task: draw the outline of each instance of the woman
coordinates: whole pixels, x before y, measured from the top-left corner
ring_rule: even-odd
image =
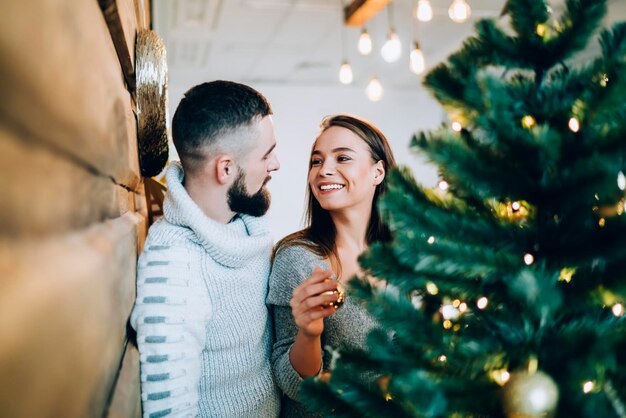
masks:
[[[356,258],[373,242],[390,240],[389,229],[383,224],[377,209],[377,200],[386,189],[385,172],[396,165],[391,149],[384,135],[374,126],[365,120],[350,115],[336,115],[325,119],[321,125],[321,131],[312,148],[308,178],[307,228],[283,238],[275,248],[268,300],[273,309],[276,339],[272,356],[272,368],[277,381],[284,393],[281,417],[307,417],[316,416],[297,400],[298,387],[303,378],[317,375],[330,367],[330,354],[322,349],[327,345],[335,348],[363,346],[367,333],[375,325],[364,308],[349,297],[339,311],[328,303],[337,300],[337,282],[345,284],[353,277],[362,275]]]

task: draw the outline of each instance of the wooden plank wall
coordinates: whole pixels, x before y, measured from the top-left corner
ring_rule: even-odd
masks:
[[[135,296],[136,260],[146,233],[146,204],[138,165],[135,109],[114,44],[98,0],[3,0],[0,4],[0,218],[0,415],[7,417],[140,417],[138,352],[127,336],[127,323]],[[136,29],[150,27],[149,0],[116,0],[129,53],[133,62]]]

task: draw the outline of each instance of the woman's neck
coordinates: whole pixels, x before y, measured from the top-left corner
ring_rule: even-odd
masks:
[[[369,208],[366,210],[358,208],[352,208],[339,212],[331,212],[330,215],[336,229],[336,238],[335,243],[337,248],[343,248],[350,249],[359,253],[363,252],[367,247],[367,231],[371,214]]]

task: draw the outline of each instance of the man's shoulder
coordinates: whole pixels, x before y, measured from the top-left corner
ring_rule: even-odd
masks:
[[[197,242],[197,238],[193,231],[185,226],[175,225],[162,218],[156,222],[149,228],[146,240],[146,248],[150,245],[165,246],[182,246],[191,245]]]

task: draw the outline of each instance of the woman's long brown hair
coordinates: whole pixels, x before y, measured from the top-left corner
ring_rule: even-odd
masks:
[[[330,260],[332,266],[337,269],[336,274],[341,277],[341,265],[339,261],[336,246],[336,228],[328,211],[322,208],[307,185],[306,227],[285,237],[276,244],[272,257],[272,261],[279,250],[286,247],[296,245],[303,246],[319,256]],[[327,117],[322,121],[320,135],[329,128],[335,126],[348,129],[365,141],[368,146],[372,158],[374,162],[382,161],[386,171],[397,166],[392,151],[386,138],[381,131],[368,121],[351,115],[341,114]],[[391,240],[391,234],[388,228],[381,218],[378,208],[378,198],[386,192],[387,175],[376,188],[372,203],[366,238],[368,246],[374,242],[387,242]]]

